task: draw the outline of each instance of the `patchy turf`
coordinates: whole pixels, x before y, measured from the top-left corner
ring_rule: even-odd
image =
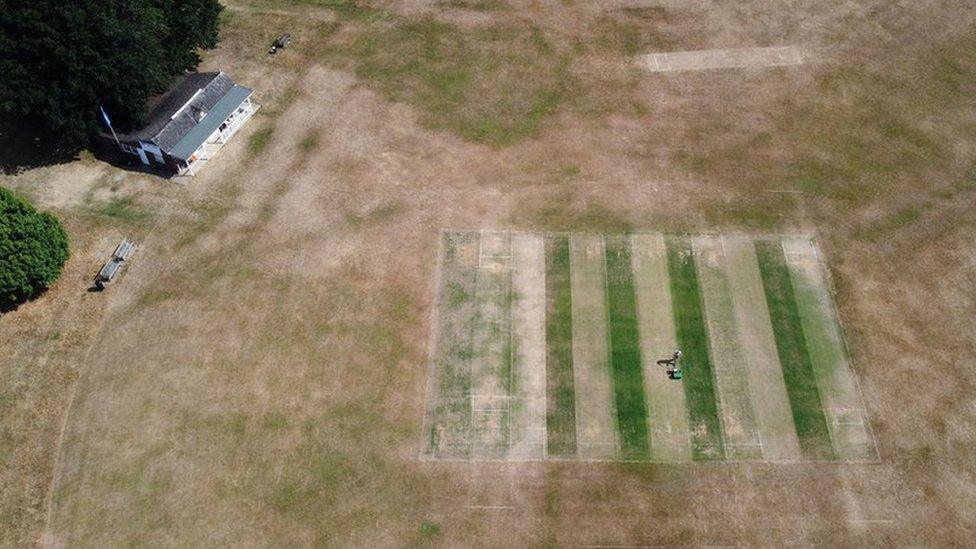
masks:
[[[873,436],[863,424],[865,410],[843,348],[839,326],[823,280],[816,246],[806,237],[789,237],[793,252],[788,265],[778,238],[665,236],[660,234],[547,236],[503,231],[447,231],[442,261],[439,320],[432,366],[425,444],[429,457],[522,460],[561,459],[639,461],[764,460],[788,462],[835,459],[849,461],[872,459]],[[654,361],[681,347],[683,380],[669,380]],[[843,454],[831,455],[833,431],[844,434]],[[797,291],[791,276],[810,282]]]
[[[797,433],[802,451],[810,459],[833,459],[834,453],[819,391],[808,351],[786,260],[779,239],[756,241],[755,245],[778,352],[783,371]]]
[[[468,139],[493,145],[504,146],[536,134],[544,120],[552,114],[563,98],[568,84],[565,61],[556,58],[539,33],[525,25],[506,26],[496,25],[465,31],[452,24],[431,19],[411,20],[394,19],[360,27],[349,45],[339,46],[338,53],[354,61],[356,74],[390,100],[409,103],[420,110],[424,124],[430,127],[451,130]]]
[[[266,147],[272,136],[273,132],[273,127],[264,127],[251,134],[249,141],[249,149],[252,155],[256,156],[260,155]]]
[[[477,284],[477,267],[463,256],[464,250],[470,250],[477,245],[477,233],[443,234],[444,260],[440,300],[445,306],[441,315],[437,340],[438,357],[432,383],[427,422],[427,445],[426,452],[434,455],[457,456],[468,455],[471,432],[471,362],[475,355],[473,336],[478,312],[473,305]]]
[[[105,202],[93,204],[91,207],[91,211],[94,215],[106,218],[110,220],[130,224],[135,224],[144,223],[152,217],[152,214],[138,205],[132,197],[123,197],[119,198],[113,198]]]
[[[692,433],[693,457],[698,460],[721,459],[725,457],[718,407],[719,400],[715,390],[712,362],[709,353],[708,330],[705,320],[693,250],[689,239],[675,237],[667,241],[669,273],[678,343],[683,353],[683,379]]]
[[[615,405],[622,457],[626,459],[640,459],[648,457],[647,407],[644,394],[644,386],[632,268],[630,241],[627,237],[606,238],[607,300],[611,354],[610,358],[614,385]]]
[[[565,236],[555,236],[546,239],[546,333],[547,361],[546,365],[548,410],[547,417],[548,454],[552,456],[567,457],[576,455],[575,393],[573,375],[572,328],[572,295],[570,281],[569,238]]]
[[[513,354],[511,324],[512,298],[512,271],[508,269],[479,268],[477,274],[474,322],[473,354],[470,364],[470,387],[472,402],[472,452],[477,457],[506,457],[510,441],[510,431],[512,411]]]

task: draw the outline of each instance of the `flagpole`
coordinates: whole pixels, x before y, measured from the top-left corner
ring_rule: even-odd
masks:
[[[109,126],[113,136],[117,143],[117,147],[118,145],[120,149],[121,147],[121,145],[119,140],[114,129],[110,126]]]

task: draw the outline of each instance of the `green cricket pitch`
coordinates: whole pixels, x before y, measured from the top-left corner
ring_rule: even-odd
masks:
[[[629,234],[625,235],[541,234],[496,231],[443,231],[442,235],[422,457],[428,459],[487,460],[575,460],[680,462],[696,460],[815,461],[877,461],[878,455],[816,245],[806,236],[786,236]],[[670,380],[657,360],[670,357],[674,349],[682,349],[683,380]]]

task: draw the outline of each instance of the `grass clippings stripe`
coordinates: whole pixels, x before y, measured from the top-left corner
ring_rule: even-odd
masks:
[[[787,263],[780,241],[776,240],[756,240],[755,245],[763,284],[771,319],[778,354],[782,367],[797,434],[803,455],[811,459],[834,459],[834,455],[827,423],[806,342]]]
[[[571,457],[576,455],[577,450],[575,408],[575,391],[573,371],[572,334],[572,298],[570,274],[570,255],[569,238],[565,236],[554,236],[546,239],[546,344],[547,440],[548,456]]]
[[[610,343],[610,357],[617,417],[617,423],[622,457],[626,459],[648,458],[649,451],[647,425],[647,408],[645,400],[636,303],[633,279],[630,242],[629,238],[606,238],[607,297]]]
[[[704,316],[701,296],[694,256],[690,241],[686,238],[668,238],[667,245],[669,274],[678,344],[683,353],[683,380],[691,427],[693,457],[697,460],[723,459],[725,455],[712,365],[709,353],[708,331]]]

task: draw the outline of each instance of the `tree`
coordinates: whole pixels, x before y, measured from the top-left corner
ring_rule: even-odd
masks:
[[[62,267],[69,257],[67,234],[58,220],[51,214],[37,211],[31,204],[4,188],[0,187],[0,306],[8,306],[35,296],[45,289],[59,277]]]
[[[59,136],[67,145],[80,146],[103,128],[98,106],[108,111],[118,129],[125,131],[142,125],[145,120],[147,99],[166,90],[175,75],[195,68],[200,60],[197,50],[216,46],[221,6],[217,0],[0,0],[0,110],[36,123]]]

